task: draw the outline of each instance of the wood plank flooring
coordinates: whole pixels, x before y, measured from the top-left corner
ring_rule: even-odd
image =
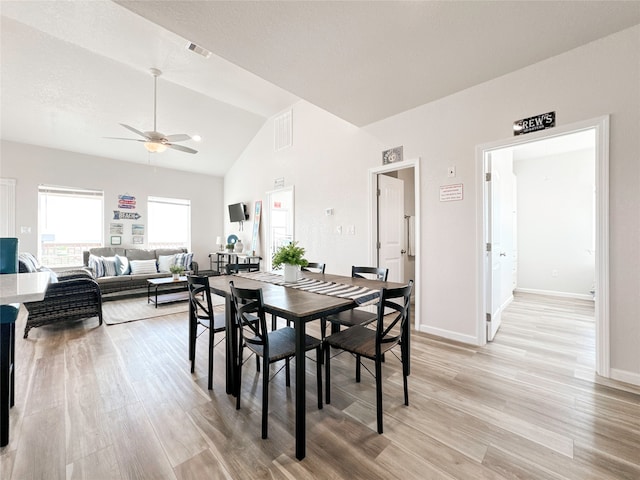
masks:
[[[412,370],[409,379],[410,407],[403,406],[401,364],[390,354],[384,365],[384,435],[375,433],[375,382],[364,370],[361,384],[354,383],[354,358],[343,354],[332,360],[332,404],[316,409],[315,364],[308,360],[307,405],[307,456],[302,462],[294,459],[293,390],[285,388],[283,371],[270,384],[269,440],[260,439],[260,378],[250,360],[243,375],[242,410],[236,411],[234,399],[224,393],[224,345],[216,347],[214,391],[206,390],[206,334],[199,338],[196,372],[192,376],[187,355],[187,319],[184,313],[117,325],[97,327],[97,319],[32,330],[28,339],[17,338],[16,404],[11,413],[11,442],[0,451],[0,479],[343,479],[349,479],[640,479],[640,388],[599,378],[594,375],[594,323],[592,302],[520,294],[506,312],[495,341],[482,349],[412,332]],[[25,321],[23,311],[16,327],[20,333]],[[311,333],[318,334],[318,326],[310,324]]]

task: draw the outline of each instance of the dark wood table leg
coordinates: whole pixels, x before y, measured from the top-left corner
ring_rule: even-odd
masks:
[[[306,324],[304,320],[298,319],[295,324],[296,338],[296,388],[295,401],[296,405],[295,409],[296,423],[296,458],[300,460],[304,459],[306,454],[306,406],[305,395],[306,387],[305,348]]]
[[[13,323],[2,323],[0,326],[0,447],[6,446],[9,442],[9,417],[11,390],[11,384],[10,380],[11,376],[11,344],[13,340],[11,333]]]

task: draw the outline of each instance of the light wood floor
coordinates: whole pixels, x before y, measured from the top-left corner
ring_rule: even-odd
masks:
[[[307,457],[301,462],[294,460],[293,393],[285,388],[282,372],[271,384],[269,440],[260,439],[260,379],[251,361],[244,372],[242,409],[236,412],[234,400],[224,393],[224,348],[216,348],[214,391],[207,391],[204,335],[200,344],[195,377],[189,373],[186,313],[100,328],[95,318],[61,327],[32,329],[28,341],[18,337],[16,406],[11,410],[11,443],[0,451],[0,479],[21,479],[350,479],[640,479],[640,388],[595,378],[593,304],[586,302],[520,295],[508,310],[495,342],[479,349],[413,332],[409,407],[404,407],[399,362],[390,355],[384,365],[385,434],[376,434],[374,380],[365,373],[361,384],[353,383],[354,360],[344,354],[332,361],[332,404],[318,411],[315,402],[315,365],[308,361],[307,406]],[[22,317],[17,326],[20,332],[25,323]]]

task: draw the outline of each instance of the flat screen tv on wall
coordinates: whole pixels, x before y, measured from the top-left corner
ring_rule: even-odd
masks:
[[[232,204],[228,206],[229,212],[230,222],[242,222],[250,218],[246,212],[246,205],[243,203],[235,203],[237,204]]]

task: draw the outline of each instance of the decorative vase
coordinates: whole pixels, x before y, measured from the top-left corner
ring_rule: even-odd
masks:
[[[234,252],[240,253],[243,252],[244,246],[241,240],[239,239],[238,239],[234,246]]]
[[[172,277],[174,281],[175,281],[180,279],[180,275],[179,273],[176,273],[172,274]]]
[[[300,267],[298,265],[284,264],[284,279],[286,283],[296,283],[298,279],[298,272],[300,271]]]

